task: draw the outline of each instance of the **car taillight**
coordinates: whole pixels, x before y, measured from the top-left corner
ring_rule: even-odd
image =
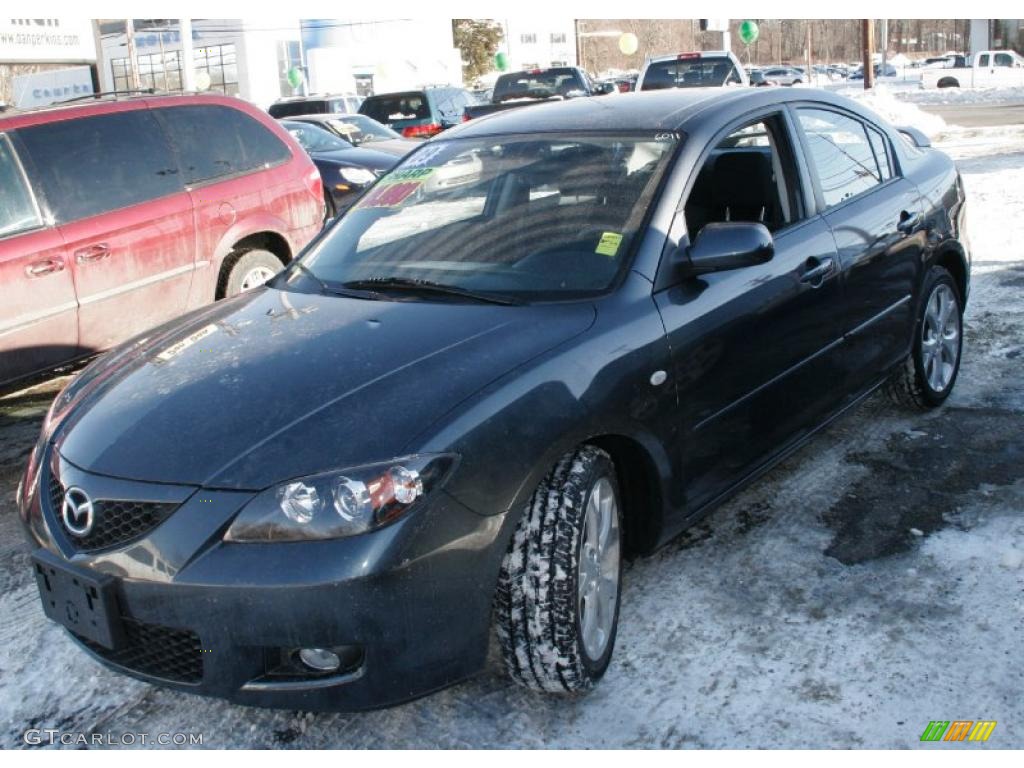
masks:
[[[441,124],[431,123],[426,125],[408,126],[402,130],[402,136],[409,138],[426,138],[434,136],[443,130]]]
[[[690,53],[683,53],[678,55],[677,58],[681,60],[684,59],[699,59],[701,55],[699,52],[692,52]]]
[[[472,119],[470,115],[468,113],[464,113],[461,122],[465,123],[469,121]]]
[[[318,169],[314,166],[307,174],[304,180],[309,191],[318,201],[322,203],[324,199],[324,192],[321,177]]]

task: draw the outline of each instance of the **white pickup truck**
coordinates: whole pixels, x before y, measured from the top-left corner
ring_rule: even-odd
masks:
[[[1024,86],[1024,59],[1014,51],[1000,50],[998,51],[983,51],[976,54],[963,66],[930,67],[921,71],[921,84],[923,88],[971,88],[1017,86]]]

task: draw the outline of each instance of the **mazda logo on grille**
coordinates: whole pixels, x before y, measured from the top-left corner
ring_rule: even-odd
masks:
[[[85,537],[91,532],[94,522],[94,511],[93,502],[85,491],[76,487],[69,487],[65,494],[62,509],[62,518],[65,526],[69,532],[78,537]]]

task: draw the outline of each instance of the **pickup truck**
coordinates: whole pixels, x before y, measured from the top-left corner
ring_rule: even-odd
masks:
[[[501,111],[537,103],[609,94],[616,90],[614,83],[595,84],[582,69],[575,67],[558,67],[543,69],[534,69],[503,74],[496,81],[489,104],[470,105],[465,108],[463,120],[468,120]]]
[[[962,66],[951,66],[923,69],[921,75],[921,87],[926,88],[968,88],[1014,86],[1024,86],[1024,59],[1014,51],[1001,50],[979,52],[969,59],[962,59]]]

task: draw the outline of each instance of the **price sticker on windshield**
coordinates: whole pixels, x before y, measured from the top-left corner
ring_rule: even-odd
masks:
[[[595,250],[597,254],[613,257],[617,255],[620,246],[623,238],[623,235],[613,232],[603,232],[599,242]]]
[[[394,171],[382,180],[364,197],[357,203],[356,208],[377,208],[396,207],[400,205],[421,187],[426,180],[433,174],[436,168],[414,168]]]

